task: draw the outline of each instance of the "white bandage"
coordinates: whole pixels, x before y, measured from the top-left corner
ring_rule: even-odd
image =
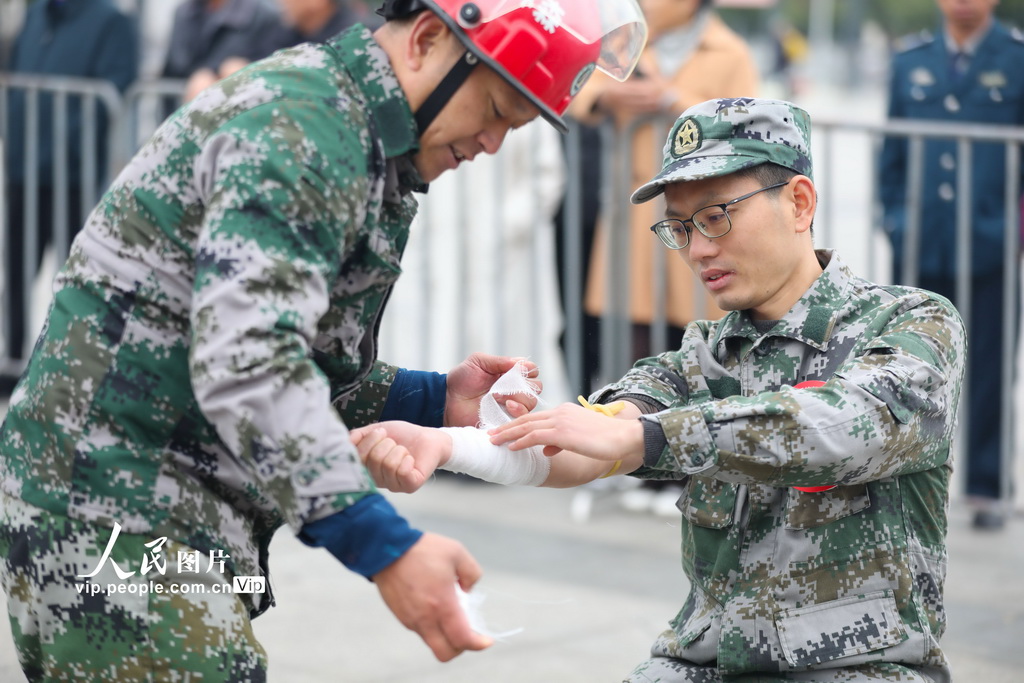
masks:
[[[512,451],[506,446],[499,446],[492,444],[486,431],[472,427],[457,427],[455,428],[441,428],[452,438],[452,451],[450,459],[441,469],[458,473],[464,473],[489,482],[506,485],[541,486],[547,478],[550,471],[550,460],[543,454],[540,446],[520,451]]]
[[[519,363],[498,379],[481,401],[479,413],[480,427],[441,428],[452,438],[452,453],[448,462],[439,469],[466,474],[489,482],[507,485],[541,486],[550,472],[550,460],[543,455],[541,446],[519,451],[512,451],[506,446],[496,446],[492,444],[486,430],[490,429],[513,420],[502,405],[495,399],[495,395],[504,396],[528,395],[539,399],[536,389],[529,383],[525,366]]]
[[[517,628],[498,632],[489,628],[483,616],[481,607],[486,597],[477,587],[470,593],[465,593],[457,583],[455,587],[457,597],[473,631],[500,641],[522,632],[524,628]]]

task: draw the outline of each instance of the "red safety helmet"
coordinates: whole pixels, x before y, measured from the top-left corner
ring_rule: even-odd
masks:
[[[455,66],[416,114],[421,133],[479,61],[487,64],[534,104],[545,118],[564,133],[567,127],[561,115],[596,67],[621,82],[628,77],[638,61],[647,37],[646,22],[636,0],[387,0],[380,12],[387,19],[406,16],[422,9],[429,9],[445,22],[468,50],[466,57]]]

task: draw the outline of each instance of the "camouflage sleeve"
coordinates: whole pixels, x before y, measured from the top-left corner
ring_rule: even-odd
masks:
[[[331,405],[329,381],[312,359],[310,351],[320,319],[328,308],[331,284],[339,274],[345,245],[361,218],[361,200],[367,195],[364,145],[359,132],[342,130],[319,105],[279,101],[260,106],[236,117],[208,139],[195,162],[197,190],[206,210],[197,246],[192,311],[191,379],[199,405],[229,449],[250,467],[296,532],[305,524],[344,507],[374,488],[349,439],[347,428]]]
[[[962,322],[950,302],[921,295],[899,300],[888,323],[875,335],[860,345],[860,351],[845,361],[824,387],[798,390],[790,388],[722,399],[693,400],[687,405],[657,413],[669,445],[655,462],[644,463],[650,468],[672,474],[695,474],[738,483],[759,482],[777,486],[847,484],[860,483],[939,467],[947,461],[963,377],[966,340]],[[671,353],[661,361],[679,361]]]
[[[354,428],[364,426],[379,421],[391,387],[398,371],[397,367],[378,360],[365,380],[351,392],[340,396],[335,401],[335,407],[346,424]]]

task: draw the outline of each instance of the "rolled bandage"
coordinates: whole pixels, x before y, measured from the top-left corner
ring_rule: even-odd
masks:
[[[524,364],[520,362],[499,378],[481,401],[478,415],[480,428],[468,427],[440,428],[452,438],[452,453],[448,462],[439,469],[466,474],[489,482],[507,485],[541,486],[550,472],[550,460],[542,454],[542,446],[519,451],[512,451],[506,446],[497,446],[491,443],[487,430],[509,422],[513,419],[502,403],[497,402],[496,396],[532,396],[540,402],[537,390],[528,382],[528,372]]]
[[[486,431],[472,427],[440,428],[452,438],[452,451],[450,459],[440,469],[469,475],[489,482],[506,485],[541,486],[550,474],[550,461],[538,446],[520,451],[512,451],[506,446],[493,445]]]
[[[512,418],[495,396],[509,396],[522,395],[533,396],[540,401],[537,390],[526,380],[527,371],[522,362],[517,362],[512,369],[500,377],[493,387],[480,399],[480,427],[442,427],[441,431],[452,437],[452,457],[440,469],[469,475],[487,481],[509,485],[540,486],[551,471],[551,461],[545,457],[541,447],[533,447],[524,451],[511,451],[507,445],[496,445],[491,442],[486,430],[511,422]]]

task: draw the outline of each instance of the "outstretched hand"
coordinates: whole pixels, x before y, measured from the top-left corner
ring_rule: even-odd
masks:
[[[486,395],[495,382],[518,362],[522,362],[526,368],[529,381],[540,392],[543,386],[539,378],[539,371],[535,363],[521,358],[503,357],[480,353],[474,353],[447,374],[446,403],[443,426],[477,426],[479,419],[479,408],[481,399]],[[527,395],[519,395],[506,399],[505,408],[514,417],[526,414],[536,406],[536,397]]]
[[[489,431],[491,442],[497,445],[507,444],[514,451],[536,446],[543,446],[544,455],[552,456],[563,450],[569,450],[596,460],[613,461],[642,461],[644,448],[642,424],[636,419],[641,411],[631,404],[618,415],[613,417],[566,402],[553,409],[525,415]]]

